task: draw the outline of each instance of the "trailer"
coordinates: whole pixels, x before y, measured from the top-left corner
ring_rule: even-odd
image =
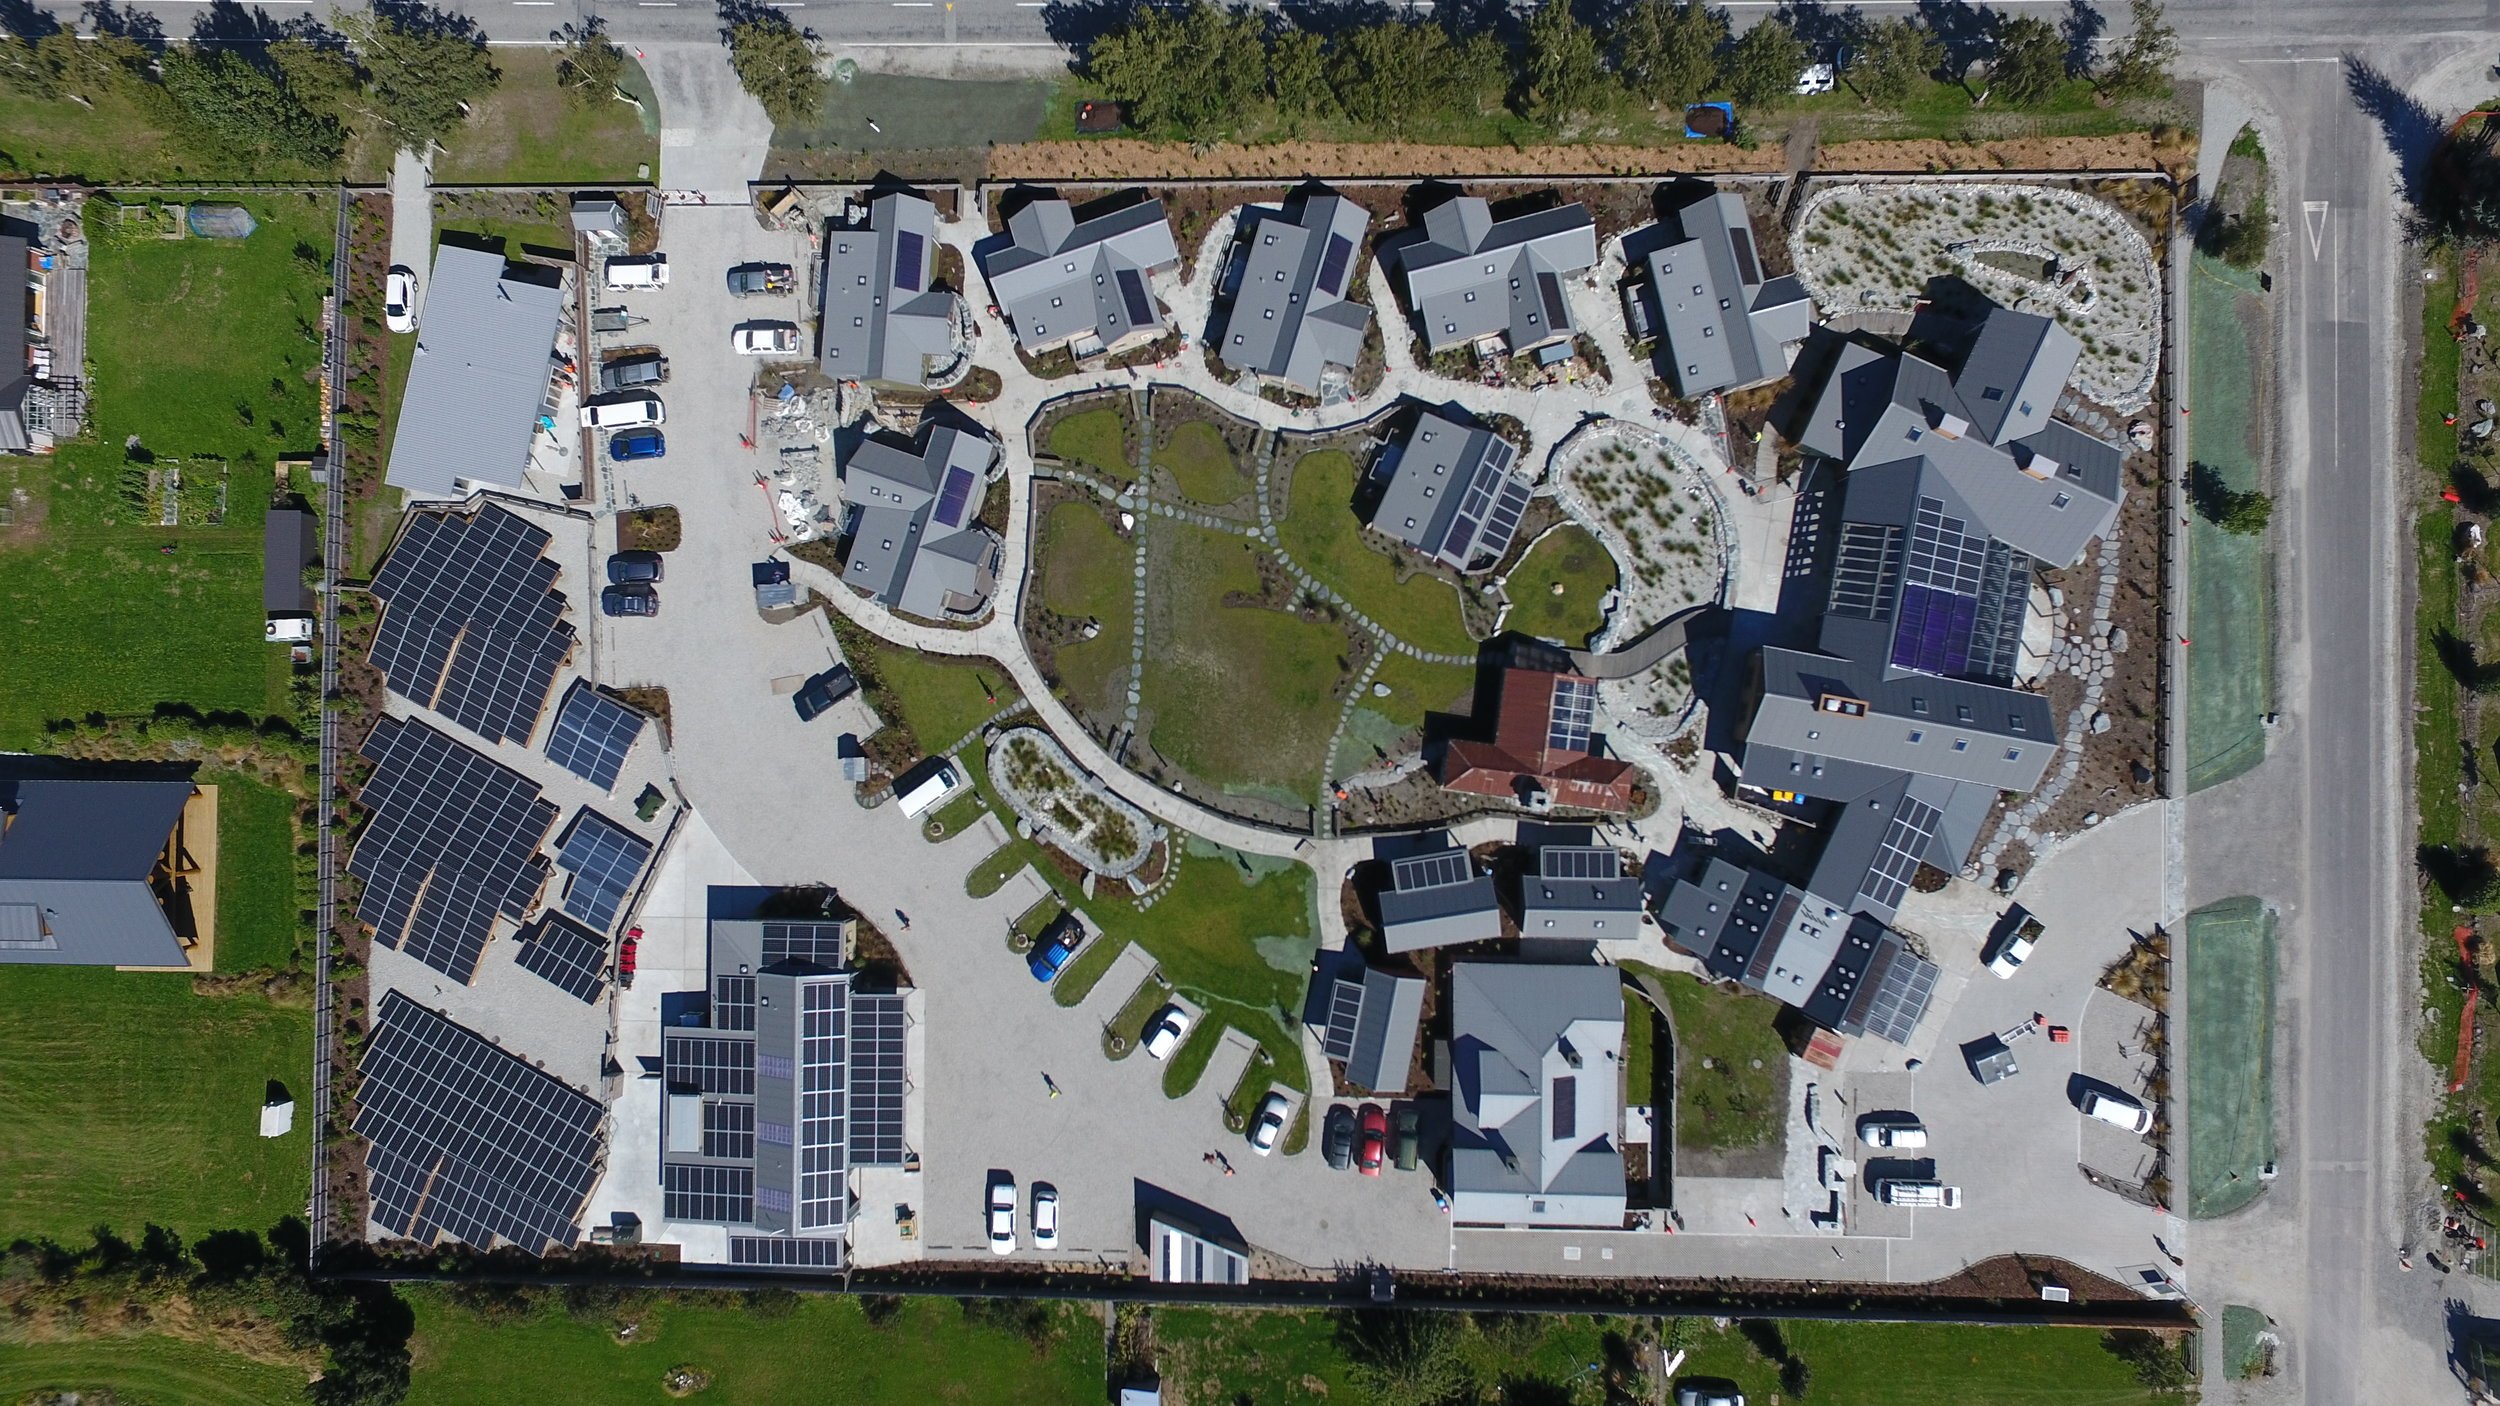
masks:
[[[592,313],[592,332],[597,333],[618,333],[649,321],[646,317],[630,314],[625,308],[595,308]]]

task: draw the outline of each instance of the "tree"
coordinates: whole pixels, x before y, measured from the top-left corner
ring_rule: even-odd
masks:
[[[2418,233],[2434,241],[2470,246],[2500,238],[2500,129],[2488,118],[2467,122],[2453,137],[2438,144],[2429,162],[2423,186]]]
[[[318,44],[292,36],[269,46],[268,55],[285,86],[309,112],[344,127],[352,125],[361,113],[365,79],[351,55],[342,46]]]
[[[1981,93],[1983,103],[1990,94],[2001,92],[2006,102],[2017,107],[2034,106],[2051,96],[2065,76],[2066,43],[2048,22],[2029,15],[2002,21],[1996,33],[1988,88]]]
[[[1353,121],[1392,133],[1404,133],[1421,122],[1479,110],[1486,94],[1507,72],[1505,53],[1499,41],[1481,35],[1459,42],[1437,23],[1414,20],[1390,20],[1356,29],[1342,39],[1329,60],[1329,82],[1339,104]]]
[[[16,35],[0,30],[0,89],[39,99],[51,99],[59,95],[58,76],[44,53],[35,45]]]
[[[395,8],[336,13],[339,29],[351,38],[369,76],[372,113],[402,148],[422,153],[438,143],[463,121],[469,101],[492,90],[500,78],[475,22],[462,15]]]
[[[1809,56],[1805,45],[1785,19],[1766,17],[1743,35],[1729,52],[1725,73],[1731,93],[1739,103],[1754,107],[1765,107],[1792,93]]]
[[[2168,24],[2160,0],[2130,0],[2130,34],[2111,57],[2100,79],[2101,90],[2112,98],[2124,99],[2153,95],[2167,86],[2178,51],[2176,30]]]
[[[1387,1406],[1437,1406],[1470,1392],[1478,1383],[1464,1352],[1468,1321],[1453,1313],[1367,1310],[1353,1314],[1343,1324],[1339,1336],[1350,1363],[1352,1381],[1366,1399]]]
[[[1595,33],[1572,13],[1568,0],[1548,0],[1533,11],[1527,23],[1523,83],[1523,111],[1551,124],[1567,123],[1587,114],[1600,100],[1605,82],[1602,54]]]
[[[1145,130],[1173,130],[1192,139],[1218,135],[1235,124],[1266,87],[1265,54],[1259,20],[1244,11],[1225,11],[1206,0],[1192,0],[1179,10],[1142,6],[1127,25],[1098,39],[1086,61],[1088,74],[1125,104],[1131,123]]]
[[[201,150],[246,154],[256,167],[275,157],[324,166],[336,162],[344,148],[344,133],[336,122],[313,113],[288,88],[232,49],[175,45],[161,59],[161,81],[183,134]]]
[[[1638,0],[1614,28],[1618,67],[1629,90],[1654,104],[1679,109],[1705,96],[1716,87],[1719,77],[1718,51],[1728,37],[1728,23],[1724,12],[1681,0]]]
[[[1848,62],[1847,75],[1864,102],[1894,106],[1904,100],[1916,82],[1934,72],[1943,61],[1943,43],[1928,29],[1912,18],[1897,18],[1872,27]]]
[[[568,23],[563,30],[564,43],[558,52],[558,77],[568,104],[578,108],[594,107],[612,100],[625,59],[622,50],[608,39],[604,20],[594,17],[577,25]]]
[[[819,57],[814,41],[777,11],[767,10],[732,23],[727,38],[731,64],[745,90],[761,104],[769,118],[779,125],[801,126],[814,122],[821,113],[825,87],[817,68]]]
[[[2199,232],[2198,243],[2204,252],[2241,268],[2254,268],[2263,262],[2268,249],[2270,236],[2270,213],[2264,193],[2259,193],[2251,197],[2243,214],[2229,218],[2211,217]]]
[[[1268,84],[1276,107],[1290,130],[1299,131],[1303,121],[1325,117],[1336,105],[1328,82],[1326,45],[1319,35],[1288,23],[1280,23],[1268,34],[1266,46]]]
[[[2238,535],[2261,535],[2270,523],[2272,499],[2261,491],[2233,489],[2212,466],[2199,462],[2190,466],[2188,489],[2190,500],[2200,514],[2225,531]]]

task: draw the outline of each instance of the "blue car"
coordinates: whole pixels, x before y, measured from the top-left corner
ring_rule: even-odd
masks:
[[[620,434],[611,439],[609,449],[610,458],[617,462],[625,462],[665,457],[665,436],[658,430],[645,429]]]
[[[1063,915],[1036,943],[1028,959],[1028,969],[1037,981],[1047,984],[1053,981],[1078,948],[1082,935],[1081,927]]]

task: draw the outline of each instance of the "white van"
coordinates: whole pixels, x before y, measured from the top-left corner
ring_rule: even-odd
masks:
[[[586,403],[580,407],[581,423],[584,428],[614,428],[662,424],[665,420],[664,406],[657,397],[647,395],[604,403]]]
[[[962,785],[961,778],[950,763],[939,762],[925,771],[916,782],[898,792],[897,798],[901,812],[906,818],[915,819],[950,798]]]
[[[2087,1116],[2138,1134],[2149,1132],[2153,1122],[2153,1114],[2149,1108],[2133,1099],[2118,1095],[2087,1091],[2081,1101],[2081,1111]]]
[[[1895,1180],[1888,1179],[1877,1182],[1877,1193],[1880,1200],[1889,1205],[1914,1208],[1959,1209],[1962,1203],[1961,1188],[1931,1181]]]
[[[606,281],[609,288],[615,290],[655,289],[667,286],[670,277],[666,254],[656,253],[644,256],[626,256],[611,258],[606,264]]]
[[[1924,1149],[1929,1143],[1927,1130],[1915,1120],[1896,1115],[1872,1114],[1861,1120],[1858,1131],[1860,1138],[1867,1146],[1888,1149]]]

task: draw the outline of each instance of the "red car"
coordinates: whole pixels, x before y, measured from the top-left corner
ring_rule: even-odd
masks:
[[[1367,1103],[1360,1110],[1356,1163],[1357,1170],[1369,1177],[1380,1177],[1385,1157],[1388,1127],[1386,1112],[1378,1105]]]
[[[620,986],[631,987],[636,970],[638,945],[642,932],[641,928],[633,927],[620,944],[616,966]]]

